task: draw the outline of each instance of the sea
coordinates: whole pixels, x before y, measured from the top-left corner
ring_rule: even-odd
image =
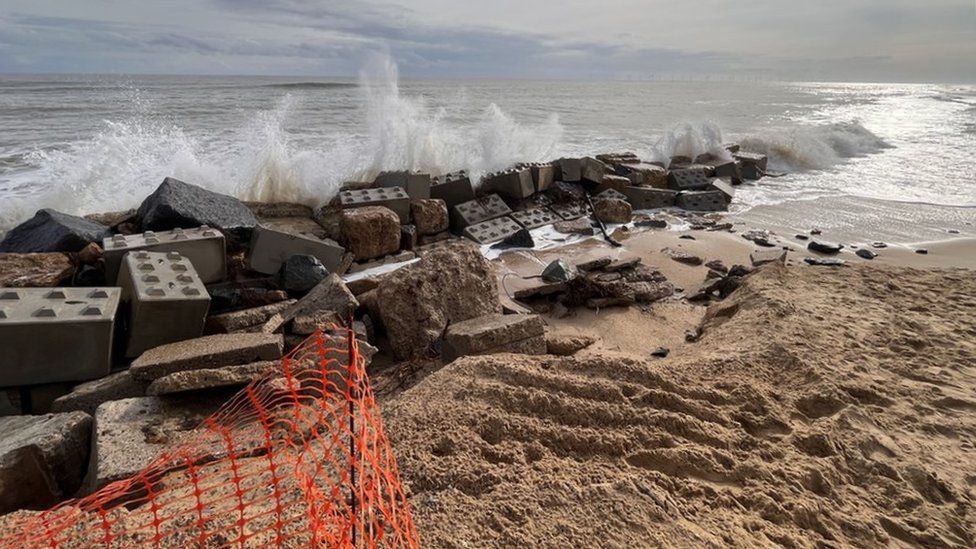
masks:
[[[714,78],[677,81],[414,80],[399,77],[396,65],[388,61],[367,65],[357,78],[309,77],[86,75],[0,75],[0,230],[8,229],[46,207],[79,214],[134,208],[168,176],[247,200],[303,202],[314,206],[328,202],[343,182],[368,180],[381,170],[415,169],[438,174],[465,168],[476,177],[517,163],[630,150],[645,159],[666,161],[673,155],[695,156],[732,142],[770,157],[770,169],[785,174],[739,187],[731,209],[737,219],[782,230],[833,229],[865,242],[882,237],[901,242],[931,241],[948,235],[976,233],[976,85],[772,82]]]

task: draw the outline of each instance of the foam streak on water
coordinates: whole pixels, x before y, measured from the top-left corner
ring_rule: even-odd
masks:
[[[6,129],[0,140],[0,228],[10,227],[45,206],[78,214],[135,207],[168,175],[243,199],[296,201],[316,205],[328,200],[344,180],[368,180],[381,170],[412,169],[441,173],[465,168],[476,176],[523,161],[542,161],[563,156],[630,150],[649,160],[667,161],[672,155],[724,154],[723,142],[739,140],[745,149],[769,154],[771,167],[791,175],[739,191],[734,208],[851,195],[897,201],[976,206],[976,89],[933,85],[883,85],[681,82],[603,83],[484,81],[402,81],[390,60],[378,58],[365,67],[358,79],[225,77],[90,77],[86,76],[0,77],[0,125]]]

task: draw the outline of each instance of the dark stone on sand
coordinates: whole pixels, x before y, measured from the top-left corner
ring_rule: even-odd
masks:
[[[522,248],[533,248],[535,244],[531,234],[528,229],[523,228],[501,241],[493,245],[492,248],[497,249]]]
[[[85,219],[49,209],[40,209],[33,217],[10,230],[0,244],[0,252],[13,253],[66,252],[77,252],[93,242],[101,243],[102,239],[109,235],[109,229],[105,226]]]
[[[926,255],[928,254],[928,250],[924,248],[918,248],[920,249],[916,249],[915,252],[917,254]]]
[[[545,268],[542,274],[543,281],[550,283],[568,282],[572,277],[572,271],[570,266],[564,261],[560,259],[552,262]]]
[[[742,233],[742,237],[762,247],[774,247],[775,245],[770,239],[772,234],[765,230],[754,229]]]
[[[808,264],[814,266],[829,266],[834,267],[839,266],[843,266],[847,263],[844,260],[832,258],[823,258],[807,257],[803,260]]]
[[[209,191],[200,187],[167,177],[162,183],[141,205],[138,211],[143,230],[168,230],[176,228],[189,228],[206,225],[231,233],[246,242],[251,230],[257,225],[257,219],[251,210],[240,201],[230,196]]]
[[[737,277],[741,278],[753,272],[752,268],[742,265],[735,264],[728,272],[728,276],[733,277]]]
[[[798,234],[794,237],[798,240],[805,241],[809,240],[809,236],[802,234]]]
[[[826,241],[816,240],[811,240],[807,246],[808,250],[826,254],[835,254],[840,252],[844,246],[840,244]]]
[[[691,240],[696,240],[696,238],[694,236],[690,235],[682,235],[678,238],[680,239]]]
[[[329,275],[329,271],[316,257],[308,255],[293,255],[283,264],[281,274],[282,286],[286,291],[298,293],[306,293],[316,286]]]
[[[654,357],[664,358],[669,355],[670,351],[667,347],[659,347],[650,353]]]
[[[861,248],[863,249],[859,249],[854,253],[858,256],[864,259],[872,260],[879,255],[865,248]]]
[[[810,232],[811,235],[821,235],[822,233],[823,232],[819,229],[812,229]]]
[[[666,220],[655,218],[642,217],[634,218],[634,223],[635,227],[658,228],[667,228],[668,224]]]
[[[879,249],[887,248],[887,244],[879,241],[880,242],[875,242],[870,245],[874,248]]]

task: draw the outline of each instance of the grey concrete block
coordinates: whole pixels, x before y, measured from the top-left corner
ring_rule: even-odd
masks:
[[[106,272],[106,280],[116,283],[124,254],[135,251],[167,252],[174,251],[189,259],[197,273],[206,285],[226,279],[226,256],[224,235],[218,231],[206,226],[189,229],[176,229],[157,232],[151,231],[130,235],[113,235],[104,239],[102,243]]]
[[[81,485],[84,468],[89,454],[92,419],[90,415],[80,412],[39,416],[16,416],[0,418],[0,513],[6,513],[25,508],[45,508],[71,496]]]
[[[601,161],[590,157],[581,158],[581,179],[594,183],[599,184],[603,181],[604,176],[609,172],[608,166]]]
[[[459,204],[475,199],[475,194],[470,180],[466,172],[462,171],[445,175],[436,179],[430,190],[430,198],[444,200],[448,208],[450,209]]]
[[[731,202],[734,197],[735,191],[731,183],[725,180],[719,178],[711,179],[710,186],[711,189],[721,191],[725,197],[727,202]]]
[[[527,198],[535,192],[535,187],[530,168],[514,168],[503,171],[485,175],[482,180],[482,188],[488,192],[493,192],[503,196],[516,200]]]
[[[711,191],[688,191],[679,193],[674,204],[680,208],[691,211],[723,211],[727,209],[728,205],[724,192],[715,190]]]
[[[175,372],[196,369],[200,369],[280,359],[283,351],[283,342],[281,334],[253,333],[212,335],[165,345],[148,350],[133,362],[130,368],[130,373],[136,380],[151,381]]]
[[[711,168],[706,166],[692,165],[690,166],[676,169],[672,169],[669,173],[669,187],[674,190],[681,191],[705,190],[709,185]]]
[[[115,288],[0,288],[0,347],[4,348],[0,356],[0,387],[89,380],[107,375],[111,367],[111,354],[116,313],[120,302],[121,289]]]
[[[742,176],[744,179],[755,180],[761,179],[767,170],[768,162],[767,156],[761,154],[745,152],[740,152],[733,154],[733,158],[738,161],[741,165]]]
[[[582,161],[578,158],[563,158],[556,161],[558,163],[560,180],[566,182],[577,182],[581,180],[582,176]]]
[[[452,227],[458,231],[463,229],[471,225],[511,214],[511,210],[497,194],[492,194],[487,196],[457,205],[451,211],[451,217]]]
[[[411,199],[426,199],[430,198],[432,182],[430,174],[403,170],[405,171],[391,171],[381,172],[375,179],[373,186],[377,188],[384,188],[399,187],[405,189]]]
[[[511,217],[524,227],[530,229],[553,224],[563,219],[548,208],[533,208],[533,209],[517,211],[512,213]]]
[[[582,202],[577,203],[561,204],[553,204],[551,208],[562,220],[571,220],[579,218],[589,214],[590,210],[589,206]]]
[[[532,175],[533,183],[535,188],[535,192],[542,192],[548,189],[555,182],[557,167],[550,163],[534,163],[528,165]]]
[[[464,230],[464,235],[474,241],[480,244],[488,244],[502,240],[508,237],[522,229],[522,227],[510,217],[506,216],[504,217],[496,218],[467,226]]]
[[[658,165],[649,163],[639,162],[621,164],[616,166],[616,171],[618,175],[628,177],[633,185],[638,186],[648,186],[656,188],[667,188],[668,173],[666,169]]]
[[[383,206],[395,212],[400,220],[401,224],[410,223],[410,197],[403,187],[385,187],[379,188],[340,191],[339,196],[340,205],[343,209],[356,208],[367,206]]]
[[[515,315],[493,314],[474,318],[450,325],[445,335],[442,355],[445,361],[451,361],[462,356],[489,354],[501,352],[521,352],[525,354],[546,354],[546,348],[544,336],[545,324],[538,315]],[[537,339],[541,339],[541,345],[537,344]]]
[[[625,189],[624,193],[634,210],[638,210],[662,208],[673,207],[678,193],[679,192],[671,190],[646,187],[637,187],[633,186]]]
[[[191,263],[177,252],[160,253],[143,251],[128,253],[124,258],[119,276],[126,313],[125,318],[125,357],[136,357],[146,350],[160,345],[197,337],[202,334],[210,302],[210,296]]]
[[[249,263],[252,270],[269,275],[276,274],[287,260],[294,255],[307,255],[317,258],[330,272],[334,272],[341,263],[345,249],[336,242],[330,239],[322,239],[286,232],[262,225],[253,230],[250,248]]]

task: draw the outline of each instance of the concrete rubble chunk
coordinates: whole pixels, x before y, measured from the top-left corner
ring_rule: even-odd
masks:
[[[301,299],[290,306],[280,313],[273,316],[267,321],[261,331],[271,333],[278,331],[285,325],[299,316],[313,314],[323,311],[331,311],[344,320],[349,318],[359,306],[358,301],[338,275],[332,274],[325,279]]]
[[[174,372],[280,359],[283,353],[283,343],[281,335],[258,333],[241,333],[239,334],[217,334],[165,345],[148,350],[135,360],[130,367],[131,374],[136,380],[151,381]]]
[[[15,416],[0,418],[0,513],[6,513],[25,508],[39,509],[49,507],[74,494],[81,485],[82,475],[89,455],[92,417],[82,411],[62,414],[51,414],[40,416]]]
[[[695,266],[704,264],[702,258],[681,249],[670,248],[666,248],[661,251],[668,257],[677,262]]]
[[[40,210],[30,219],[8,231],[0,244],[0,252],[11,253],[76,252],[93,242],[101,242],[109,233],[108,227],[82,218],[45,208]]]
[[[277,303],[225,313],[208,317],[205,329],[206,334],[232,333],[263,324],[276,314],[282,312],[298,301],[294,300],[285,300]]]
[[[396,253],[400,248],[401,235],[400,226],[400,219],[395,212],[385,207],[379,206],[368,206],[364,207],[348,209],[343,211],[340,223],[343,240],[347,248],[354,256],[357,261],[362,261],[377,258]]]
[[[416,262],[401,269],[395,276],[385,277],[375,291],[379,318],[386,331],[396,357],[402,359],[424,355],[430,352],[434,344],[441,339],[447,326],[472,318],[502,311],[494,268],[474,246],[452,246],[432,251]]]
[[[412,200],[410,205],[413,221],[419,235],[423,236],[428,235],[432,235],[444,232],[449,229],[449,213],[447,205],[445,201],[440,199],[428,199],[424,200]]]
[[[235,198],[207,190],[167,176],[162,183],[140,206],[138,212],[144,230],[168,230],[178,228],[189,228],[204,225],[228,231],[243,239],[249,238],[251,230],[257,225],[257,218],[245,205]]]
[[[787,251],[780,249],[774,249],[772,250],[757,250],[750,254],[750,260],[753,266],[756,267],[770,263],[786,263]]]
[[[558,232],[566,234],[577,234],[585,236],[591,236],[596,233],[588,218],[578,218],[578,219],[567,221],[561,221],[554,224],[554,229]]]
[[[57,413],[80,411],[93,415],[98,406],[107,401],[125,399],[144,395],[148,383],[133,378],[127,369],[99,379],[77,385],[73,388],[71,392],[54,400],[51,411]]]
[[[596,338],[588,335],[563,335],[547,334],[546,338],[547,354],[559,356],[571,356],[584,349],[596,342]]]
[[[443,347],[442,355],[445,361],[451,361],[462,356],[513,352],[523,354],[545,354],[547,349],[544,333],[545,324],[539,315],[514,315],[492,314],[470,319],[448,326]]]
[[[626,200],[618,198],[601,198],[593,201],[594,213],[597,218],[605,223],[628,223],[631,221],[632,207]]]
[[[279,366],[278,361],[264,361],[247,364],[177,372],[164,376],[152,382],[145,391],[147,396],[157,396],[192,391],[225,387],[242,387],[275,371]]]
[[[291,328],[289,332],[296,335],[310,335],[321,329],[326,329],[334,325],[341,325],[344,323],[334,311],[328,310],[320,310],[296,316],[293,320]]]
[[[85,493],[91,493],[112,482],[129,477],[141,471],[161,453],[176,448],[199,424],[219,407],[223,400],[208,394],[176,397],[140,397],[106,402],[96,410],[92,440],[92,453],[84,486]]]
[[[316,257],[308,255],[293,255],[282,266],[281,278],[282,286],[286,291],[298,293],[307,293],[329,275],[329,271]]]
[[[76,269],[67,254],[54,252],[52,253],[0,253],[0,287],[54,287],[71,278]]]

